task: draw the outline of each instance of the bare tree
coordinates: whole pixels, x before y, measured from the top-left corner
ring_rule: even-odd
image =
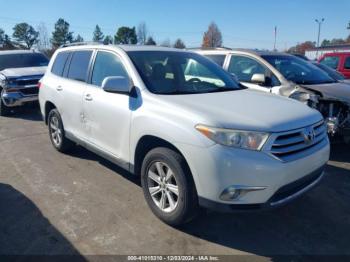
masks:
[[[138,42],[140,45],[145,45],[147,41],[148,35],[148,31],[147,26],[145,22],[141,22],[138,26],[137,32],[137,36]]]
[[[50,43],[48,31],[46,26],[45,23],[41,22],[37,27],[37,30],[39,34],[38,43],[37,41],[37,46],[40,51],[49,49],[51,48]]]
[[[213,48],[217,47],[221,47],[223,42],[221,32],[218,27],[213,21],[209,26],[207,31],[204,33],[202,47],[210,48],[213,47]]]

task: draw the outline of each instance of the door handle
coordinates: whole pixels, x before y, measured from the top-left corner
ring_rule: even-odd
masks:
[[[57,86],[56,89],[58,91],[62,91],[63,90],[62,86]]]
[[[86,94],[85,96],[85,100],[88,101],[93,101],[93,99],[91,95],[92,94]]]

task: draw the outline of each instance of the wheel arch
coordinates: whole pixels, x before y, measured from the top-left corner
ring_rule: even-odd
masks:
[[[45,112],[44,119],[46,126],[48,123],[48,118],[49,112],[53,109],[58,108],[55,105],[55,104],[50,101],[46,101],[45,104],[44,111],[45,109],[44,113]]]

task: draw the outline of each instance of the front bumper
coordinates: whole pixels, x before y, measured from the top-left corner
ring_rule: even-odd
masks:
[[[279,206],[291,201],[304,193],[313,187],[321,180],[324,167],[329,159],[330,149],[328,140],[323,146],[311,155],[289,162],[283,162],[274,158],[266,153],[232,148],[216,145],[206,148],[201,148],[186,144],[180,144],[176,145],[184,156],[188,163],[193,176],[201,206],[217,209],[215,206],[228,206],[223,209],[230,210],[238,208],[245,209],[253,209],[271,206]],[[236,187],[257,188],[266,188],[262,190],[252,191],[241,196],[235,200],[225,201],[220,198],[221,194],[230,186]],[[299,181],[306,181],[304,184]]]
[[[244,204],[246,205],[238,204],[227,204],[219,203],[203,198],[199,197],[199,202],[200,206],[213,210],[221,212],[251,211],[270,209],[280,207],[286,205],[296,199],[300,197],[318,185],[324,176],[324,166],[301,179],[284,186],[277,191],[266,203],[260,204]]]
[[[9,107],[14,107],[21,106],[26,103],[38,101],[38,96],[37,94],[29,95],[23,95],[22,93],[18,92],[12,92],[6,93],[8,92],[3,92],[1,96],[1,98],[6,106]]]

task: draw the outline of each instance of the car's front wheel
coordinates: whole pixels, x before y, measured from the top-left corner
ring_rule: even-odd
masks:
[[[191,220],[196,215],[198,208],[198,202],[197,195],[194,183],[184,158],[176,151],[166,148],[157,148],[150,151],[146,156],[143,162],[141,172],[142,185],[146,201],[153,212],[156,216],[166,223],[173,226],[178,226]]]
[[[48,124],[50,139],[55,149],[63,153],[68,151],[74,144],[70,140],[65,137],[65,133],[63,123],[60,115],[57,109],[54,109],[49,112],[48,119]]]

